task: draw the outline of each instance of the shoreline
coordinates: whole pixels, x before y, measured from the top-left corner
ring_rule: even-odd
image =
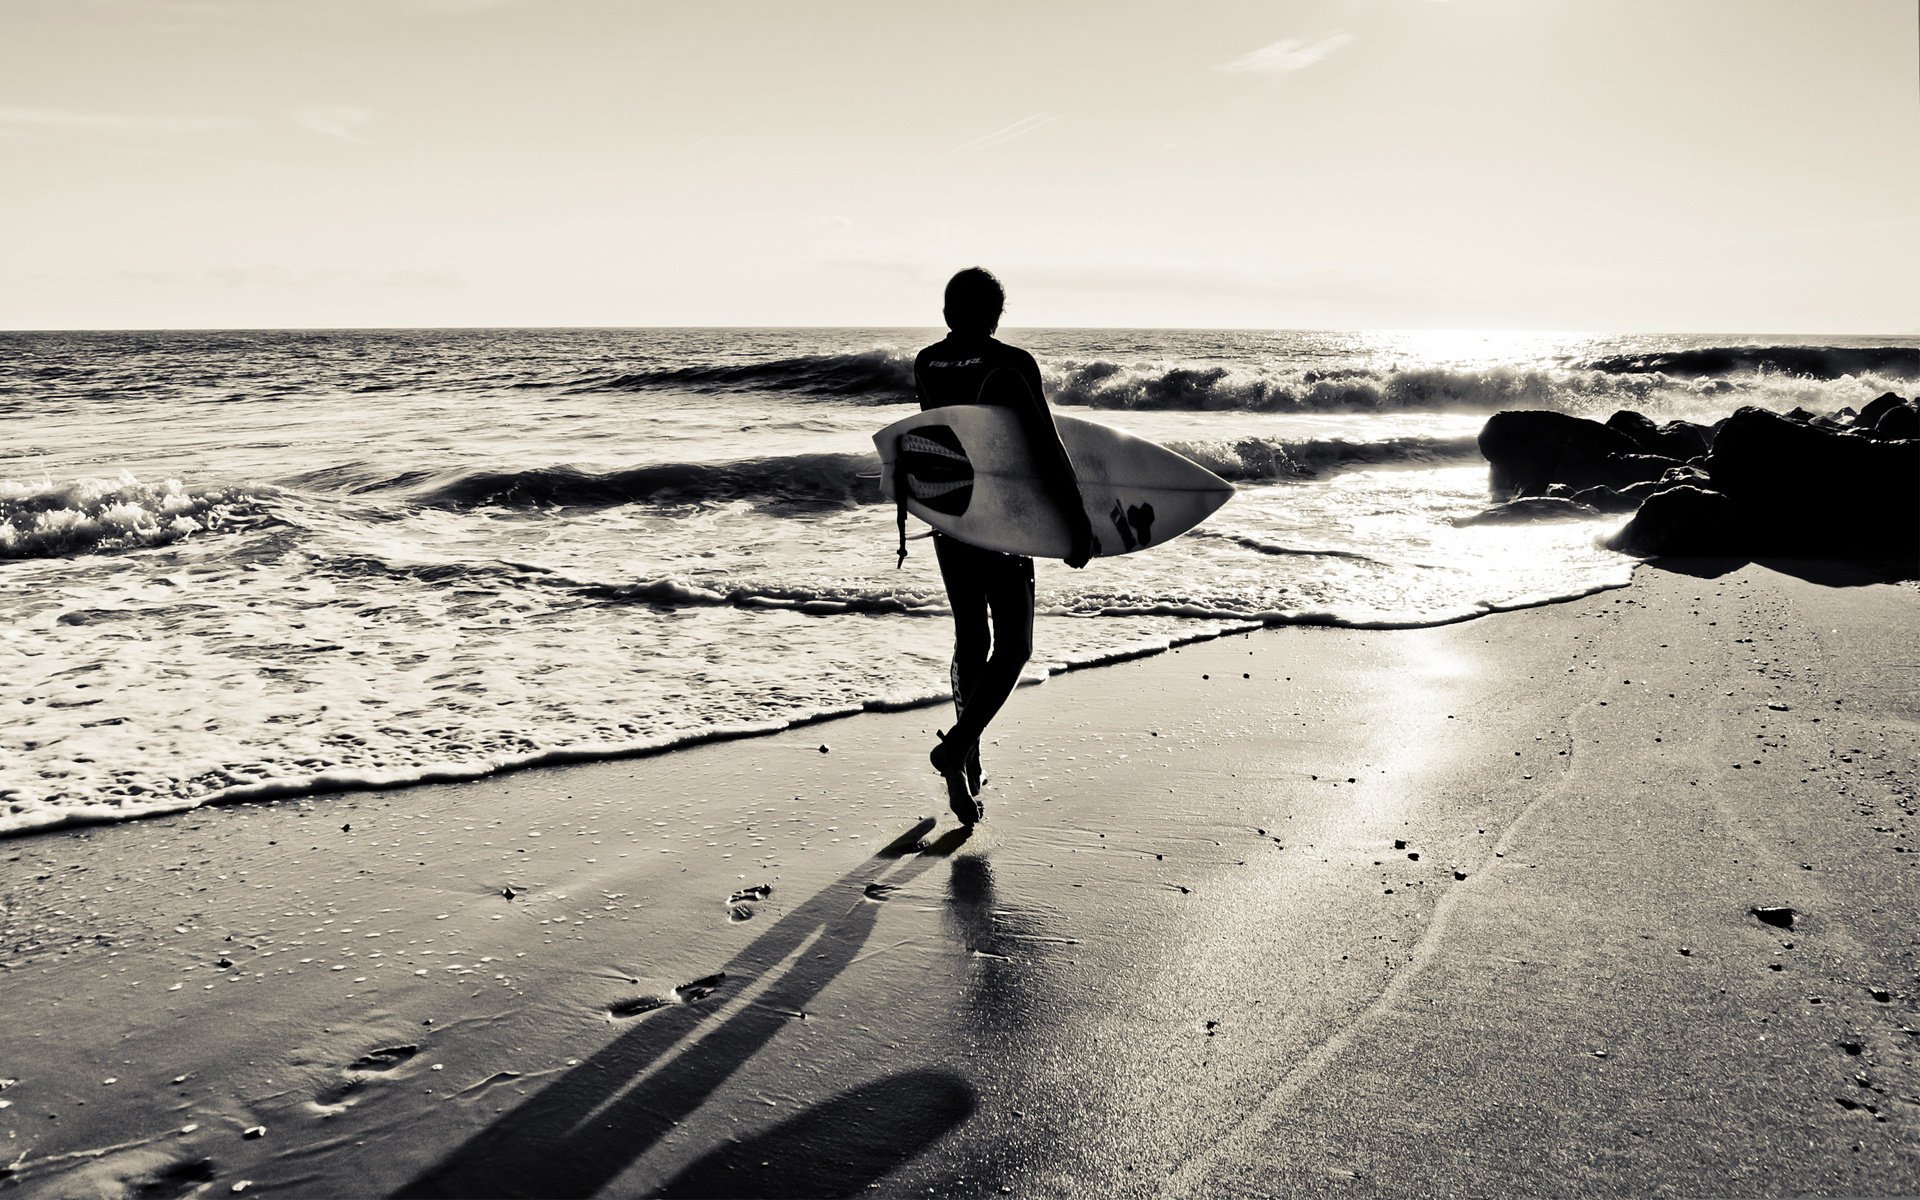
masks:
[[[901,699],[869,698],[843,706],[803,713],[777,723],[713,728],[620,747],[564,746],[537,751],[508,761],[477,764],[453,763],[394,771],[344,769],[315,775],[239,784],[208,796],[161,803],[130,812],[100,803],[66,806],[45,812],[47,819],[0,828],[0,850],[13,840],[73,829],[131,824],[208,809],[487,780],[538,769],[649,758],[712,744],[761,738],[869,714],[904,712],[950,704],[950,693]],[[1220,630],[1173,637],[1162,642],[1105,652],[1089,659],[1046,663],[1044,676],[1023,676],[1017,689],[1032,688],[1064,675],[1139,661],[1194,645],[1260,631],[1299,627],[1386,631],[1436,628],[1509,612],[1570,602],[1630,586],[1631,576],[1623,582],[1597,584],[1572,593],[1522,597],[1428,619],[1348,619],[1315,612],[1275,615],[1212,613],[1172,614],[1228,623]],[[1170,615],[1146,610],[1108,609],[1095,616]]]
[[[710,1194],[878,1186],[879,1193],[1264,1194],[1334,1186],[1366,1192],[1920,1191],[1910,1149],[1920,1106],[1913,845],[1914,684],[1892,665],[1920,662],[1920,592],[1911,586],[1828,587],[1750,563],[1712,577],[1641,566],[1631,587],[1475,621],[1391,632],[1301,625],[1217,638],[1017,693],[987,754],[990,821],[963,843],[919,820],[945,808],[922,756],[935,721],[921,708],[662,754],[407,789],[238,806],[7,839],[0,1021],[20,1032],[6,1062],[7,1185],[55,1196],[135,1186],[456,1195],[479,1178],[505,1194]],[[1750,910],[1786,904],[1802,914],[1790,932],[1760,924]]]

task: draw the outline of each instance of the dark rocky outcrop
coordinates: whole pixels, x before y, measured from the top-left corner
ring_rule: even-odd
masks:
[[[1883,554],[1908,559],[1920,558],[1920,441],[1877,441],[1791,420],[1761,408],[1742,408],[1722,428],[1706,466],[1715,488],[1731,500],[1758,553],[1832,555]]]
[[[1860,558],[1897,562],[1903,570],[1920,571],[1920,403],[1888,392],[1857,412],[1848,407],[1823,416],[1799,408],[1785,415],[1749,407],[1710,427],[1684,422],[1657,425],[1639,413],[1617,412],[1605,424],[1550,412],[1502,412],[1490,418],[1480,437],[1495,501],[1510,501],[1457,524],[1632,511],[1635,517],[1608,541],[1614,549],[1641,555]]]
[[[1623,487],[1637,483],[1659,481],[1670,471],[1684,465],[1678,460],[1664,456],[1648,454],[1612,455],[1607,465],[1613,472],[1614,486]]]
[[[1614,550],[1641,556],[1729,556],[1743,553],[1743,532],[1732,502],[1724,494],[1689,485],[1674,485],[1647,498],[1631,521],[1606,542]]]
[[[1857,419],[1858,423],[1864,428],[1875,428],[1883,416],[1893,410],[1908,407],[1908,402],[1896,393],[1890,391],[1883,393],[1860,410]]]
[[[1502,411],[1491,416],[1478,437],[1479,449],[1490,465],[1490,493],[1495,501],[1543,495],[1549,483],[1560,482],[1577,489],[1598,485],[1613,486],[1634,480],[1620,478],[1614,457],[1642,454],[1642,447],[1633,438],[1597,422],[1556,411]]]
[[[1647,454],[1658,455],[1683,461],[1707,453],[1711,444],[1713,429],[1690,422],[1675,420],[1660,426],[1644,415],[1628,410],[1619,410],[1606,421],[1606,426],[1629,437]]]
[[[1470,517],[1456,518],[1451,522],[1456,526],[1529,522],[1543,520],[1583,519],[1601,515],[1597,508],[1574,500],[1560,497],[1534,496],[1511,500],[1494,506]]]
[[[1920,438],[1920,406],[1910,402],[1892,407],[1879,417],[1873,427],[1873,435],[1876,440],[1888,441]]]
[[[1640,498],[1630,498],[1621,491],[1607,486],[1593,486],[1569,494],[1567,498],[1579,504],[1586,505],[1600,513],[1625,513],[1635,511],[1640,503]]]

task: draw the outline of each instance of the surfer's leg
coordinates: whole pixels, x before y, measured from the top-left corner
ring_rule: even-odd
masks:
[[[966,713],[970,695],[977,687],[988,659],[991,643],[986,561],[995,557],[936,533],[932,536],[954,619],[955,647],[949,670],[957,728]],[[981,777],[976,743],[971,746],[944,735],[929,757],[948,783],[950,805],[962,822],[971,825],[983,814],[977,799]],[[956,748],[950,754],[946,748],[950,744]]]
[[[946,746],[972,748],[1018,684],[1020,673],[1031,655],[1035,607],[1035,587],[1032,560],[1009,555],[991,555],[978,568],[991,617],[992,641],[990,653],[965,697],[964,709],[946,738]]]
[[[937,533],[933,539],[955,626],[955,646],[950,668],[956,719],[963,715],[967,698],[977,685],[990,651],[989,601],[981,552]]]

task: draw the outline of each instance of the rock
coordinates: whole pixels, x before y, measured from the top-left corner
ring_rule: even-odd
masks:
[[[1894,409],[1905,406],[1908,402],[1896,393],[1890,391],[1880,395],[1861,409],[1856,419],[1859,426],[1866,428],[1875,428],[1883,416]]]
[[[1559,481],[1577,489],[1602,484],[1609,486],[1625,482],[1608,460],[1611,455],[1639,455],[1643,448],[1632,438],[1598,422],[1557,412],[1534,410],[1511,410],[1495,413],[1489,418],[1478,437],[1479,449],[1490,465],[1490,494],[1495,501],[1544,494],[1548,485]]]
[[[1769,411],[1748,407],[1734,413],[1717,437],[1707,465],[1716,489],[1733,502],[1747,545],[1734,553],[1796,555],[1822,558],[1860,555],[1920,563],[1920,440],[1879,441],[1847,436],[1790,420]]]
[[[1452,519],[1452,524],[1457,527],[1550,520],[1584,519],[1601,515],[1597,509],[1582,503],[1556,497],[1529,496],[1496,505],[1472,516]]]
[[[1631,484],[1617,490],[1619,496],[1630,505],[1628,511],[1636,508],[1651,496],[1672,486],[1663,475],[1662,479]],[[1706,479],[1703,472],[1701,478]]]
[[[1648,454],[1610,455],[1605,466],[1613,473],[1611,481],[1617,487],[1634,483],[1656,481],[1662,478],[1667,471],[1681,466],[1681,461],[1665,456]]]
[[[1630,410],[1619,410],[1609,417],[1605,426],[1630,438],[1646,453],[1683,460],[1706,453],[1711,445],[1712,432],[1708,427],[1685,421],[1670,421],[1663,425],[1656,425],[1651,419]]]
[[[1661,426],[1659,440],[1647,446],[1649,452],[1685,460],[1710,453],[1715,427],[1674,419]]]
[[[1885,411],[1871,427],[1872,436],[1880,441],[1915,439],[1920,437],[1920,405],[1910,401],[1899,404]]]
[[[1711,477],[1705,468],[1703,462],[1697,464],[1690,459],[1687,463],[1671,468],[1664,472],[1659,481],[1662,485],[1685,484],[1701,487],[1711,487]]]
[[[1601,513],[1623,513],[1635,511],[1641,502],[1640,496],[1631,498],[1616,489],[1602,485],[1597,485],[1572,494],[1568,499],[1578,504],[1586,505]],[[1654,486],[1637,484],[1630,486],[1641,487]]]
[[[1659,427],[1655,422],[1642,414],[1628,410],[1618,410],[1605,421],[1605,426],[1630,438],[1644,450],[1650,449],[1650,440],[1658,437]]]
[[[1733,503],[1721,493],[1688,485],[1669,486],[1646,498],[1633,518],[1605,543],[1611,549],[1648,558],[1667,555],[1690,556],[1722,556],[1739,554],[1743,536]]]

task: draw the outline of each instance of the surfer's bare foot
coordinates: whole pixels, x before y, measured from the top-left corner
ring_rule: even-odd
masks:
[[[968,788],[971,795],[978,797],[985,782],[981,763],[978,742],[976,742],[967,755],[965,769]]]
[[[964,753],[953,743],[947,741],[944,733],[937,731],[935,735],[942,740],[929,753],[929,762],[941,775],[947,787],[950,808],[963,825],[972,826],[984,817],[984,808],[970,783],[969,762],[977,762],[977,742]]]

